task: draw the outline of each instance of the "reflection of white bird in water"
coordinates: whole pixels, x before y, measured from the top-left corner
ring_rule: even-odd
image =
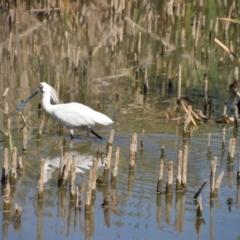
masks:
[[[64,125],[70,130],[70,134],[73,139],[74,132],[74,128],[79,127],[83,127],[89,130],[93,134],[100,139],[103,138],[90,128],[96,124],[107,125],[114,123],[110,118],[103,114],[94,110],[89,107],[79,103],[73,102],[64,104],[60,104],[52,105],[50,101],[52,100],[56,103],[60,103],[55,89],[43,81],[34,92],[25,100],[17,106],[17,110],[21,110],[31,98],[33,98],[40,90],[42,93],[42,104],[45,111],[51,115],[55,119]]]
[[[88,170],[89,170],[92,165],[94,157],[92,155],[86,154],[79,154],[79,152],[70,152],[69,151],[68,156],[69,154],[70,160],[69,166],[71,166],[72,159],[70,156],[75,155],[76,155],[76,173],[84,173]],[[45,159],[44,178],[44,182],[48,182],[52,177],[52,174],[55,169],[55,168],[59,168],[60,162],[60,157],[51,158],[47,157]],[[104,159],[99,159],[98,163],[98,167],[104,166]]]

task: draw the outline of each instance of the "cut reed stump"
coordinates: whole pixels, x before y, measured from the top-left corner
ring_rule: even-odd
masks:
[[[165,157],[165,147],[164,144],[161,148],[160,157],[160,159],[164,159]]]
[[[107,153],[110,145],[111,147],[113,145],[114,135],[115,132],[113,128],[110,133],[109,139],[107,143]]]
[[[161,188],[162,189],[163,173],[164,165],[164,160],[162,159],[160,159],[159,173],[158,178],[157,184],[156,193],[160,193],[162,192]]]
[[[210,156],[211,156],[212,153],[211,148],[210,139],[211,141],[211,135],[209,132],[208,139],[208,144],[207,155]]]
[[[22,149],[23,151],[27,151],[27,128],[25,125],[23,128],[23,136]]]
[[[231,138],[229,141],[228,157],[227,160],[228,165],[233,165],[234,163],[234,159],[236,144],[236,140],[235,138]]]
[[[111,180],[111,185],[114,186],[115,186],[117,178],[118,173],[118,169],[120,156],[120,149],[118,146],[115,153],[115,158],[112,169]]]
[[[91,212],[92,210],[91,201],[92,185],[92,168],[90,168],[89,175],[87,190],[86,195],[85,211],[86,212]]]
[[[76,199],[75,183],[76,175],[76,155],[73,155],[72,158],[72,162],[70,168],[71,177],[70,180],[70,199],[71,201],[75,201]]]
[[[45,164],[45,160],[42,158],[40,162],[40,175],[38,185],[39,185],[38,194],[38,200],[41,201],[43,200],[44,184],[44,172]]]
[[[1,182],[2,184],[6,184],[8,181],[9,175],[8,170],[9,172],[9,149],[5,147],[4,150],[4,158],[2,167],[2,171]]]
[[[182,175],[183,159],[183,154],[182,150],[179,150],[178,159],[178,167],[177,171],[176,186],[176,191],[182,191]]]
[[[215,198],[217,195],[218,191],[220,187],[221,182],[224,175],[224,171],[222,171],[222,172],[218,177],[216,181],[216,171],[217,161],[217,157],[214,157],[214,160],[212,162],[212,167],[210,177],[210,186],[211,184],[210,193],[210,198]]]
[[[13,147],[12,158],[11,168],[10,173],[10,183],[11,185],[15,185],[17,176],[17,148],[15,147]]]
[[[59,168],[58,183],[59,187],[65,187],[67,186],[69,170],[70,160],[67,154],[67,152],[66,151],[63,158],[63,149],[61,146],[60,166]]]
[[[103,174],[103,184],[108,185],[109,178],[109,174],[111,165],[112,151],[112,146],[110,145],[109,144],[107,156],[104,169]]]
[[[187,185],[187,172],[188,156],[188,145],[184,145],[183,150],[183,158],[182,173],[182,188],[185,189],[186,189]]]
[[[172,194],[173,188],[173,161],[170,161],[168,164],[168,174],[166,186],[166,194]]]
[[[177,104],[180,104],[181,100],[181,83],[182,77],[181,64],[179,64],[179,68],[178,79],[178,91],[177,100]]]
[[[7,181],[7,183],[4,189],[3,202],[3,211],[5,212],[9,212],[11,208],[11,195],[10,197],[11,190],[10,185]]]
[[[23,171],[23,167],[22,156],[19,156],[18,159],[17,171],[20,173]]]
[[[98,158],[95,157],[93,160],[92,169],[92,192],[91,194],[92,198],[95,198],[96,194],[96,183],[98,175],[98,171],[97,173],[98,167],[98,160],[99,162]]]

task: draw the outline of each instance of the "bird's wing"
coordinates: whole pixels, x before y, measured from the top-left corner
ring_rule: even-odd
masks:
[[[52,112],[52,116],[63,124],[70,128],[78,127],[83,126],[92,126],[96,124],[97,123],[103,124],[105,123],[101,123],[101,119],[105,119],[105,117],[108,118],[108,117],[101,113],[97,112],[90,108],[82,104],[76,103],[70,103],[66,104],[60,104],[54,105],[54,108]]]

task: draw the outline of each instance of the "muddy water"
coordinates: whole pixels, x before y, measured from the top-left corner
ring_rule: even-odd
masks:
[[[235,136],[238,144],[239,136],[233,129],[231,124],[227,125],[225,151],[222,151],[222,127],[214,122],[223,111],[224,101],[229,99],[229,107],[232,103],[232,97],[227,90],[229,85],[233,80],[233,71],[237,64],[235,60],[231,63],[228,55],[214,43],[213,38],[217,37],[228,46],[232,40],[234,52],[240,52],[236,40],[239,35],[239,25],[230,24],[225,35],[222,30],[226,25],[220,20],[215,31],[216,17],[228,17],[233,0],[226,5],[209,1],[207,7],[188,2],[179,5],[179,15],[176,6],[172,17],[167,15],[166,1],[142,1],[138,5],[132,1],[127,1],[123,15],[111,13],[108,2],[94,3],[64,3],[62,12],[47,15],[47,6],[39,4],[33,0],[31,7],[24,3],[12,8],[16,10],[12,25],[6,25],[7,14],[6,9],[2,7],[1,27],[0,76],[0,87],[2,94],[7,86],[9,90],[5,100],[9,105],[9,116],[11,120],[12,145],[18,147],[18,155],[23,157],[24,170],[18,176],[16,186],[11,187],[11,204],[17,203],[23,208],[21,222],[13,222],[11,212],[3,212],[4,184],[1,185],[0,234],[2,239],[118,239],[155,239],[159,238],[182,239],[237,239],[240,235],[239,228],[240,188],[236,181],[237,153],[233,167],[227,165],[228,142],[231,137]],[[103,209],[101,206],[106,189],[102,186],[98,186],[92,212],[85,215],[84,208],[76,211],[70,202],[68,189],[60,190],[57,185],[60,150],[64,137],[67,141],[67,149],[69,156],[76,154],[78,163],[76,184],[88,183],[89,167],[98,149],[105,148],[111,128],[115,130],[113,150],[120,146],[120,164],[116,187],[112,189],[112,202],[120,201],[115,209]],[[27,153],[22,151],[22,131],[23,123],[19,114],[15,109],[17,104],[27,97],[42,80],[57,88],[61,102],[80,101],[114,119],[114,125],[107,127],[96,127],[96,131],[104,138],[100,141],[80,129],[76,133],[78,137],[71,142],[67,129],[61,130],[58,124],[47,115],[41,141],[36,140],[41,116],[45,114],[43,110],[38,111],[38,104],[41,99],[40,95],[31,100],[22,112],[26,120],[28,131]],[[192,99],[193,109],[203,109],[202,101],[204,94],[203,76],[206,72],[209,80],[209,96],[214,104],[208,124],[201,124],[192,131],[189,143],[187,189],[183,195],[174,191],[172,195],[156,194],[160,152],[162,146],[165,146],[165,165],[172,159],[174,163],[174,186],[177,168],[178,151],[183,148],[183,127],[182,120],[167,122],[165,113],[167,108],[173,109],[176,105],[178,72],[179,64],[182,64],[182,94]],[[135,173],[129,173],[128,168],[129,149],[132,133],[137,132],[139,147],[142,130],[145,129],[143,149],[138,148]],[[213,156],[218,156],[217,175],[224,171],[224,176],[217,197],[210,200],[210,173]],[[203,219],[196,219],[193,196],[206,178],[207,184],[201,194],[203,209]],[[43,201],[37,199],[40,159],[46,158],[44,194]],[[197,41],[197,24],[193,24],[194,19],[202,22],[205,17],[205,25],[199,29]],[[8,148],[10,144],[1,142],[0,149],[3,163],[4,149]],[[146,70],[149,90],[144,95],[144,82]],[[211,134],[211,156],[207,156],[209,134]],[[167,167],[165,167],[162,191],[164,191],[167,177]],[[174,85],[171,91],[166,88],[169,77]],[[233,198],[233,205],[228,207],[227,198]],[[223,68],[218,68],[219,60],[223,56]],[[46,9],[30,13],[27,9]],[[4,121],[1,121],[0,130],[5,131]],[[99,164],[99,174],[103,173],[103,165]],[[121,12],[120,0],[115,10]],[[181,110],[177,116],[184,116]],[[119,35],[123,30],[123,40]],[[139,60],[134,60],[135,52]],[[163,54],[164,43],[167,49]],[[2,120],[5,113],[1,110]],[[142,35],[139,41],[139,31]]]

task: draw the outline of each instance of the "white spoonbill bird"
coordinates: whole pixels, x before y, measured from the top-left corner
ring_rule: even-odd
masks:
[[[30,96],[17,106],[17,110],[21,110],[31,98],[33,98],[38,92],[42,92],[42,105],[46,112],[52,116],[55,119],[67,127],[70,131],[71,138],[75,137],[74,136],[74,128],[78,127],[82,127],[88,130],[98,138],[100,139],[103,138],[90,128],[96,124],[107,125],[114,123],[110,118],[103,114],[94,110],[89,107],[79,103],[74,102],[62,104],[59,104],[59,100],[55,89],[45,82],[41,82],[36,89]],[[51,103],[51,99],[58,104],[52,105]]]

